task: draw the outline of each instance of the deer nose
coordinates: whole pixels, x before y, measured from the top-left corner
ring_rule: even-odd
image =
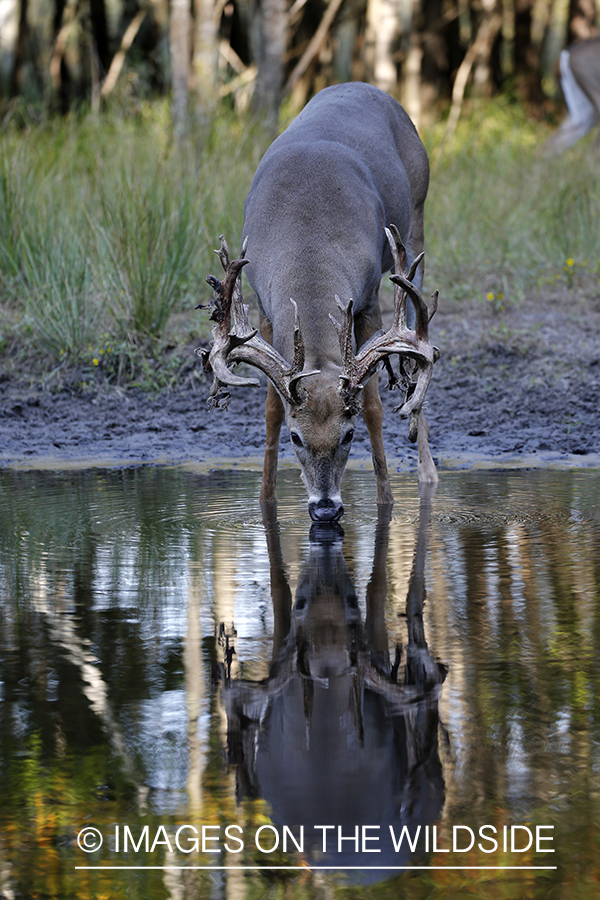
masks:
[[[330,523],[337,522],[344,512],[344,508],[341,502],[329,498],[323,499],[316,502],[313,501],[308,504],[309,515],[314,522]]]

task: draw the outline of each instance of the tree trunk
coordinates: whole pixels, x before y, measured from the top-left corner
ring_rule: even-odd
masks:
[[[189,0],[171,0],[170,41],[172,77],[172,121],[176,139],[183,138],[187,132],[188,122],[188,108],[190,65],[190,33],[191,25],[190,4]]]
[[[100,76],[103,78],[108,70],[110,62],[110,52],[105,0],[89,0],[90,10],[91,31],[95,47],[100,69]]]
[[[124,64],[126,56],[142,25],[148,11],[147,7],[139,10],[128,26],[123,35],[120,46],[113,57],[108,71],[101,87],[101,95],[104,99],[109,96],[115,87]]]
[[[570,0],[569,9],[568,43],[593,37],[598,34],[597,23],[597,13],[595,0]]]
[[[502,26],[502,18],[498,4],[493,6],[481,19],[477,32],[456,74],[453,87],[451,109],[446,125],[445,140],[451,138],[455,131],[461,114],[463,102],[468,81],[475,64],[479,61],[484,68],[488,65],[495,40]]]
[[[286,0],[259,0],[254,10],[254,25],[252,32],[253,55],[257,68],[257,74],[253,104],[256,111],[264,115],[269,126],[276,125],[279,106],[282,93],[284,73],[284,58],[287,48],[287,7]]]
[[[216,19],[214,0],[194,0],[195,17],[196,21],[193,63],[194,75],[194,83],[199,105],[201,111],[207,111],[213,108],[216,100],[216,75],[218,59],[218,25]]]
[[[336,82],[342,83],[354,80],[355,75],[354,66],[356,45],[362,23],[363,7],[362,0],[345,0],[338,14],[332,27],[332,36],[334,44],[334,53],[333,64],[334,78]]]
[[[303,54],[290,75],[283,89],[283,93],[285,94],[293,90],[295,86],[310,68],[316,59],[327,39],[332,26],[343,0],[329,0],[326,10],[320,23]]]
[[[53,27],[53,48],[49,66],[50,79],[53,93],[52,100],[52,106],[66,116],[69,108],[71,89],[71,74],[65,62],[64,53],[68,36],[75,22],[76,10],[76,3],[71,0],[56,0],[54,8]]]
[[[18,31],[18,35],[16,43],[14,61],[10,79],[9,92],[10,96],[17,96],[22,93],[23,83],[23,73],[25,62],[28,37],[29,33],[28,20],[28,0],[20,0],[20,7]]]
[[[532,39],[533,0],[515,0],[514,11],[514,26],[515,30],[513,50],[514,74],[518,90],[527,103],[540,103],[542,99],[541,76],[539,69],[538,53]]]
[[[449,95],[451,88],[451,75],[448,45],[453,36],[448,30],[447,17],[451,17],[451,21],[457,23],[458,17],[450,5],[446,14],[443,13],[443,0],[422,0],[419,15],[417,19],[417,26],[421,34],[422,61],[421,68],[421,100],[425,115],[431,118],[431,112],[435,107],[436,102],[441,94]],[[457,68],[461,60],[459,59],[454,68]]]
[[[498,67],[497,63],[500,57],[500,43],[502,39],[503,0],[486,0],[481,15],[477,17],[477,32],[476,42],[479,46],[479,50],[473,61],[472,92],[475,97],[484,98],[490,97],[499,85],[494,83],[494,77]]]
[[[410,47],[405,62],[403,74],[403,103],[407,112],[418,129],[422,125],[422,67],[423,53],[421,43],[421,35],[412,30]]]
[[[368,0],[367,6],[364,51],[364,59],[367,80],[389,93],[397,92],[398,84],[398,73],[397,56],[403,36],[409,36],[412,28],[413,6],[412,0]]]

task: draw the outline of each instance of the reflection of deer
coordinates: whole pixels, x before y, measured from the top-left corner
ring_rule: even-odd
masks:
[[[336,525],[312,525],[309,554],[299,577],[294,606],[284,570],[277,526],[271,517],[265,519],[270,563],[274,622],[274,649],[267,682],[233,681],[225,684],[230,759],[237,765],[238,795],[262,796],[269,802],[275,825],[305,826],[309,857],[314,857],[323,840],[321,834],[312,833],[312,825],[334,824],[350,835],[357,825],[380,826],[382,852],[375,858],[348,850],[334,854],[336,866],[405,865],[408,852],[406,842],[399,853],[394,853],[388,826],[392,825],[398,834],[404,824],[412,832],[438,818],[443,804],[444,786],[438,750],[438,694],[447,670],[429,654],[423,631],[424,569],[429,512],[429,499],[423,498],[418,538],[407,601],[408,643],[404,657],[400,645],[390,666],[384,614],[387,590],[386,571],[389,523],[381,512],[376,532],[372,573],[366,596],[367,614],[363,622],[353,583],[342,552],[343,531]]]
[[[560,73],[561,85],[568,111],[567,116],[556,133],[547,141],[547,150],[558,152],[570,147],[589,132],[600,120],[600,36],[586,40],[581,41],[562,51],[560,58]]]

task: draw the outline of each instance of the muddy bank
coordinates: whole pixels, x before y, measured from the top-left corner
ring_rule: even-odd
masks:
[[[428,393],[427,417],[430,425],[432,452],[440,467],[459,465],[596,465],[600,464],[600,302],[589,303],[566,290],[562,295],[540,296],[496,314],[484,303],[443,303],[432,323],[433,340],[442,350]],[[211,382],[206,378],[193,380],[170,392],[152,396],[137,390],[119,390],[108,385],[77,391],[66,389],[56,392],[28,386],[14,378],[0,384],[0,462],[1,466],[88,463],[114,464],[199,462],[261,459],[264,447],[264,398],[267,388],[233,390],[229,410],[210,412],[205,405]],[[407,424],[391,411],[400,396],[385,389],[382,393],[385,410],[384,436],[391,467],[416,471],[416,449],[407,440]],[[351,459],[358,462],[370,458],[366,428],[360,421]],[[282,458],[293,458],[286,432],[282,438]]]

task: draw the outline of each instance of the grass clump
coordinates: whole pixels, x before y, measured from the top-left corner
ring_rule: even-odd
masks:
[[[426,210],[427,263],[435,281],[443,285],[445,295],[487,299],[499,310],[528,291],[563,277],[567,260],[573,260],[570,274],[585,275],[596,293],[600,244],[600,176],[594,151],[592,135],[559,157],[548,157],[543,149],[550,132],[544,123],[528,121],[520,108],[498,100],[480,108],[460,123],[452,143],[443,143],[441,126],[426,136],[432,159],[431,187]]]
[[[91,221],[96,234],[96,281],[104,298],[111,321],[119,324],[129,335],[157,337],[162,334],[171,314],[183,305],[189,306],[199,275],[197,268],[203,255],[198,250],[198,223],[202,216],[201,199],[196,194],[186,171],[173,179],[167,165],[162,161],[153,176],[139,177],[130,168],[123,168],[116,177],[103,177],[99,183],[100,215]]]
[[[5,355],[12,347],[15,366],[27,367],[32,360],[48,370],[57,365],[91,367],[91,373],[124,381],[155,370],[155,363],[171,351],[173,320],[186,310],[195,330],[209,331],[193,308],[210,293],[203,279],[216,266],[212,250],[222,232],[229,234],[233,249],[241,232],[244,200],[257,162],[267,143],[259,126],[248,127],[227,116],[200,129],[184,147],[172,145],[168,124],[157,105],[134,121],[111,116],[45,123],[23,132],[9,129],[0,137],[0,308]],[[93,365],[94,350],[105,333],[119,361],[116,367]],[[175,331],[181,338],[180,320]]]

